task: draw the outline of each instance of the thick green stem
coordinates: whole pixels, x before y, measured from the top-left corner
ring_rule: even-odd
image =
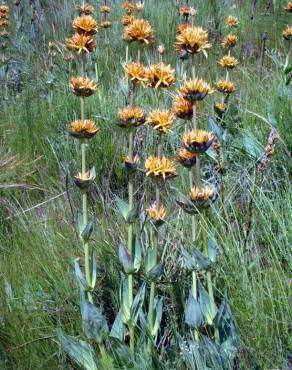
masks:
[[[99,345],[100,355],[101,353],[102,362],[104,366],[104,367],[106,370],[110,370],[108,358],[104,345],[104,343],[100,343]]]

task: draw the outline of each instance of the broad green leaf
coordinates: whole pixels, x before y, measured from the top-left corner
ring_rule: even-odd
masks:
[[[217,312],[217,310],[214,303],[213,305],[210,297],[207,291],[202,287],[200,287],[199,292],[199,301],[201,308],[201,309],[206,320],[209,325],[212,325]]]
[[[127,219],[129,211],[129,205],[123,200],[120,197],[116,196],[115,195],[116,204],[120,213],[125,220],[127,221]]]
[[[154,320],[154,324],[152,328],[150,328],[150,331],[152,336],[156,336],[160,326],[162,316],[163,306],[163,298],[161,297],[162,298],[155,297],[154,302],[154,313],[153,318],[154,316],[153,322]]]
[[[83,231],[81,235],[84,241],[84,242],[88,242],[90,238],[96,227],[96,221],[94,217],[86,226]]]
[[[131,320],[130,321],[130,325],[135,326],[137,322],[138,317],[142,308],[144,302],[146,287],[146,282],[144,282],[139,289],[136,296],[135,296],[130,312],[130,316]]]
[[[214,263],[216,262],[217,252],[217,245],[215,240],[214,237],[211,237],[208,241],[208,256],[211,262]]]
[[[75,274],[80,284],[86,292],[87,291],[89,290],[89,286],[80,268],[79,263],[80,258],[76,258],[74,264],[75,270]]]
[[[135,236],[134,235],[133,242],[133,249],[134,247],[133,254],[133,269],[136,274],[139,270],[141,266],[142,260],[141,245],[139,239]]]
[[[129,293],[128,280],[125,278],[123,278],[121,286],[122,304],[121,309],[122,319],[125,324],[128,324],[130,320],[131,316],[131,308],[129,300]]]
[[[129,253],[127,249],[124,244],[121,243],[119,247],[119,257],[120,263],[121,263],[126,274],[129,274],[133,272],[133,269],[132,258]]]
[[[125,330],[124,324],[122,318],[122,314],[121,310],[120,310],[117,315],[111,329],[110,336],[111,337],[118,339],[119,341],[123,341],[124,340]]]
[[[190,290],[189,297],[186,305],[185,314],[185,323],[192,328],[196,328],[195,329],[199,328],[202,324],[204,320],[203,313],[201,307],[199,303],[194,297],[192,293],[192,290]]]

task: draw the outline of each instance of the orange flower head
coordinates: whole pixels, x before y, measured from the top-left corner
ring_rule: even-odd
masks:
[[[176,32],[177,34],[181,34],[185,29],[190,28],[191,28],[191,25],[188,23],[184,23],[180,24]]]
[[[106,29],[111,27],[111,25],[112,25],[110,21],[106,20],[102,21],[101,21],[99,26],[102,28]]]
[[[139,159],[138,155],[135,155],[131,160],[128,155],[125,155],[123,159],[123,167],[129,172],[127,173],[132,173],[136,171],[138,165]]]
[[[122,7],[123,7],[123,8],[128,15],[132,14],[132,13],[135,9],[135,5],[130,1],[125,1]]]
[[[185,149],[192,153],[202,153],[206,151],[211,145],[214,139],[214,137],[213,133],[204,130],[198,129],[191,131],[184,134],[182,138],[182,142]]]
[[[225,113],[227,109],[227,105],[224,103],[223,103],[217,102],[219,103],[215,103],[214,107],[215,111],[219,117],[222,117],[224,113]]]
[[[192,16],[196,14],[196,10],[192,7],[187,5],[184,5],[180,7],[179,11],[180,15],[181,15],[186,18],[188,18],[191,14]]]
[[[153,222],[156,227],[160,226],[165,222],[166,212],[165,206],[161,204],[158,208],[155,202],[152,206],[147,209],[146,209],[148,216],[152,222]]]
[[[284,9],[288,12],[292,12],[292,2],[288,2],[286,8]]]
[[[81,34],[88,35],[92,35],[96,33],[97,31],[97,23],[94,18],[90,15],[83,15],[73,20],[73,30],[78,33]]]
[[[174,177],[177,176],[176,172],[175,163],[171,160],[165,157],[163,157],[159,158],[154,156],[149,156],[145,162],[146,176],[148,176],[161,180],[166,180]]]
[[[161,62],[161,63],[153,65],[147,68],[145,72],[146,82],[148,86],[156,89],[159,88],[169,88],[175,81],[175,70],[170,67],[172,66],[168,65],[165,65],[165,64]]]
[[[196,163],[197,154],[196,153],[192,153],[188,151],[184,148],[183,148],[179,150],[176,156],[176,161],[186,168],[190,168],[194,166]]]
[[[181,51],[183,50],[192,55],[198,53],[203,52],[204,55],[207,56],[206,49],[211,47],[211,45],[208,41],[208,34],[205,30],[200,27],[188,27],[183,30],[177,36],[175,45],[177,50]]]
[[[85,4],[79,5],[76,6],[76,10],[78,11],[80,15],[84,14],[85,15],[90,15],[94,14],[95,10],[94,6],[92,6],[92,5],[88,3],[83,3]]]
[[[95,124],[94,121],[90,120],[76,120],[71,123],[69,130],[69,134],[74,137],[80,139],[91,139],[98,131],[98,129]]]
[[[139,126],[145,123],[145,114],[143,109],[139,107],[128,106],[123,109],[119,111],[119,123],[118,123],[121,128],[134,128]]]
[[[135,10],[138,12],[143,12],[144,8],[144,4],[141,2],[137,2],[135,5]]]
[[[106,14],[110,13],[110,7],[106,5],[101,5],[99,9],[100,13]]]
[[[237,59],[234,57],[229,55],[224,55],[218,63],[223,68],[232,69],[236,67],[239,63]]]
[[[71,82],[70,84],[73,91],[77,96],[88,97],[92,95],[96,92],[97,88],[97,84],[95,81],[91,80],[86,77],[73,77],[71,78]]]
[[[147,117],[146,123],[150,125],[161,134],[170,132],[171,128],[174,125],[175,121],[175,117],[173,113],[167,110],[165,110],[155,109],[150,113],[148,119]]]
[[[194,79],[196,80],[191,80],[187,81],[181,86],[180,91],[183,97],[188,100],[194,103],[194,102],[203,100],[208,94],[212,94],[214,91],[206,82],[201,79]]]
[[[177,117],[186,120],[188,120],[192,118],[193,114],[193,106],[192,102],[186,99],[181,95],[176,95],[173,101],[172,111],[176,116]]]
[[[9,20],[5,18],[0,18],[0,27],[4,28],[8,28],[10,24]]]
[[[240,24],[239,23],[238,18],[230,15],[226,20],[226,25],[231,28],[236,27]]]
[[[144,83],[146,81],[145,70],[146,70],[144,65],[143,64],[134,62],[135,63],[130,63],[126,64],[125,69],[126,74],[128,78],[132,81],[132,83],[136,85],[140,85]]]
[[[66,46],[69,50],[77,52],[80,54],[84,54],[92,52],[96,47],[94,36],[76,33],[71,37],[71,38],[66,40]]]
[[[189,194],[192,201],[196,203],[197,202],[199,203],[208,201],[210,199],[214,196],[214,189],[213,189],[210,187],[203,187],[205,188],[195,186],[190,190],[190,194]]]
[[[131,24],[136,18],[132,15],[126,15],[122,17],[122,24],[125,26],[127,26]]]
[[[282,34],[283,38],[287,40],[291,40],[292,36],[292,28],[291,26],[287,26],[283,31]]]
[[[216,84],[216,88],[221,92],[227,94],[227,95],[232,93],[235,92],[235,86],[231,81],[227,80],[219,80]]]
[[[238,42],[238,37],[236,35],[232,34],[228,34],[223,40],[221,44],[224,47],[229,47],[227,48],[234,47]]]
[[[123,36],[125,40],[131,42],[135,42],[135,41],[145,45],[148,45],[154,42],[154,32],[150,24],[147,20],[141,19],[134,19],[132,23],[131,23],[125,28],[124,32],[124,36]]]
[[[2,4],[1,6],[0,4],[0,18],[8,19],[9,18],[10,10],[9,12],[9,7],[6,5]]]

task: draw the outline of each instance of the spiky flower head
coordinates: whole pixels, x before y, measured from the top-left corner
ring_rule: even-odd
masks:
[[[10,14],[9,7],[7,5],[3,4],[1,5],[0,6],[0,18],[8,19],[9,17],[9,12]]]
[[[145,72],[146,82],[149,87],[156,88],[169,88],[175,81],[175,70],[170,67],[172,66],[168,65],[165,65],[165,64],[161,62],[161,63],[153,65],[147,68]]]
[[[99,25],[100,27],[105,29],[110,28],[112,24],[111,23],[110,21],[106,20],[102,21],[101,21]]]
[[[130,157],[127,155],[125,155],[123,159],[123,165],[124,169],[128,171],[128,173],[132,173],[136,171],[138,164],[139,160],[139,156],[137,155],[135,155],[131,160]]]
[[[132,82],[132,83],[136,85],[140,85],[144,83],[146,81],[146,77],[145,73],[146,69],[144,65],[140,63],[134,62],[132,63],[127,63],[125,67],[125,71],[127,76]]]
[[[184,83],[180,88],[180,92],[184,98],[194,103],[194,102],[203,100],[208,94],[212,94],[214,91],[206,82],[201,79],[197,79],[193,80],[189,80]]]
[[[173,101],[172,110],[176,117],[186,120],[191,119],[193,115],[193,106],[192,102],[186,99],[181,95],[176,95]]]
[[[173,113],[167,110],[154,109],[151,113],[150,113],[146,121],[146,123],[150,125],[161,134],[170,132],[172,126],[174,125],[175,121],[175,117]]]
[[[136,42],[134,41],[141,43],[145,45],[148,45],[154,42],[154,32],[150,24],[147,20],[143,19],[134,19],[132,23],[131,23],[125,28],[123,38],[127,41],[132,42]]]
[[[283,30],[282,34],[283,38],[287,40],[291,40],[292,36],[292,26],[288,26]]]
[[[143,12],[144,8],[144,4],[141,2],[137,2],[135,5],[135,10],[138,12]]]
[[[192,7],[187,5],[184,5],[180,7],[179,10],[180,15],[181,15],[186,18],[188,18],[191,14],[192,16],[196,14],[196,10]]]
[[[224,47],[231,48],[229,47],[234,47],[238,42],[238,37],[236,35],[232,34],[228,34],[223,40],[221,44]]]
[[[185,149],[192,153],[202,153],[206,151],[211,145],[213,141],[214,137],[213,133],[201,129],[197,129],[192,131],[184,133],[184,134],[182,138],[182,142]]]
[[[177,34],[181,34],[185,29],[190,28],[191,28],[191,25],[188,23],[184,23],[180,24],[176,32]]]
[[[214,107],[215,111],[219,117],[222,117],[224,113],[225,113],[227,109],[227,105],[224,103],[218,102],[216,103],[215,103]]]
[[[285,8],[286,11],[288,12],[292,12],[292,2],[288,2],[286,7]]]
[[[90,120],[76,120],[71,123],[69,130],[69,134],[74,137],[80,139],[91,139],[98,132],[98,128],[96,126],[94,121]]]
[[[95,10],[94,6],[90,5],[92,4],[86,3],[81,4],[83,5],[78,5],[76,6],[76,10],[78,11],[80,15],[84,14],[85,15],[90,15],[94,14]]]
[[[132,106],[128,106],[119,111],[119,123],[118,123],[121,128],[134,128],[139,126],[145,123],[145,114],[143,109],[139,107]]]
[[[146,209],[148,216],[153,224],[157,227],[161,226],[165,221],[166,214],[166,210],[164,205],[161,204],[158,208],[155,202],[152,206],[147,209]]]
[[[94,18],[90,15],[83,15],[74,19],[72,26],[74,31],[80,34],[88,35],[92,35],[96,33],[97,31],[97,23]]]
[[[181,33],[177,35],[175,44],[176,48],[180,51],[185,50],[187,53],[192,55],[198,53],[203,52],[204,55],[207,56],[206,49],[211,47],[211,45],[208,41],[208,33],[203,28],[199,27],[188,27],[181,32]]]
[[[100,13],[106,14],[110,13],[110,7],[106,5],[101,5],[99,9]]]
[[[125,11],[128,15],[132,14],[132,13],[135,9],[135,5],[130,1],[125,1],[122,6]]]
[[[232,93],[236,91],[234,83],[228,80],[219,80],[216,84],[216,88],[221,92],[227,94],[227,95]]]
[[[126,15],[124,16],[123,16],[121,21],[124,26],[127,26],[131,24],[135,19],[136,18],[132,15]]]
[[[182,165],[184,167],[189,168],[193,167],[196,163],[197,154],[196,153],[192,153],[188,151],[184,148],[183,148],[179,150],[176,156],[176,161]]]
[[[73,77],[71,78],[71,82],[70,84],[73,91],[77,96],[88,97],[92,95],[96,92],[97,88],[97,84],[96,81],[91,80],[86,77]]]
[[[86,192],[95,179],[96,175],[96,174],[94,166],[92,169],[84,173],[78,172],[73,175],[73,178],[75,185],[83,191]]]
[[[231,28],[236,27],[240,24],[239,23],[238,18],[230,15],[230,16],[227,17],[226,22],[225,22],[227,26]]]
[[[77,52],[80,54],[84,54],[92,52],[96,47],[94,36],[76,33],[69,39],[67,39],[66,43],[66,47],[70,50]]]
[[[237,59],[234,57],[229,55],[224,55],[218,63],[223,68],[232,69],[236,67],[239,63]]]
[[[197,207],[201,208],[205,208],[209,206],[214,198],[214,189],[210,187],[206,186],[207,187],[200,187],[194,186],[190,191],[189,195],[191,200]]]
[[[177,175],[174,161],[171,160],[165,157],[159,157],[151,156],[146,159],[145,163],[146,175],[160,180],[166,180],[174,177]]]

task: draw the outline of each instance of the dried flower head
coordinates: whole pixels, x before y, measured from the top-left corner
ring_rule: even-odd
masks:
[[[74,31],[80,34],[88,35],[92,35],[96,33],[97,31],[97,23],[94,18],[90,15],[83,15],[75,19],[74,20],[72,25]]]
[[[196,79],[195,80],[191,80],[187,81],[181,86],[180,91],[183,97],[188,100],[192,102],[200,101],[204,99],[207,95],[213,93],[214,91],[206,82],[201,79],[200,80]]]
[[[176,95],[173,101],[172,112],[179,118],[186,120],[191,119],[193,115],[193,106],[192,102],[186,99],[181,95]]]
[[[292,12],[292,2],[288,2],[286,7],[285,8],[286,11],[288,12]]]
[[[165,65],[165,64],[161,62],[161,63],[153,65],[147,68],[145,72],[146,81],[148,86],[154,88],[169,88],[175,81],[175,71],[176,70],[172,69],[170,65]]]
[[[105,29],[110,28],[112,24],[111,23],[110,21],[106,20],[102,21],[101,21],[99,25],[100,27]]]
[[[69,130],[69,134],[74,137],[80,139],[91,139],[98,131],[98,129],[95,124],[94,121],[90,120],[76,120],[71,123]]]
[[[205,56],[207,56],[206,49],[211,47],[211,45],[208,41],[208,34],[205,30],[200,27],[188,27],[183,30],[177,35],[175,44],[176,48],[180,51],[184,50],[190,54],[195,54],[201,52],[203,52]]]
[[[10,14],[9,7],[6,5],[2,4],[1,6],[0,4],[0,18],[8,19],[9,17],[9,12]]]
[[[83,3],[82,5],[78,5],[76,6],[76,10],[78,11],[80,15],[84,14],[85,15],[92,15],[95,11],[95,7],[88,3]]]
[[[131,24],[136,18],[132,15],[126,15],[122,17],[122,24],[125,26],[127,26]]]
[[[122,7],[123,7],[123,8],[128,15],[132,14],[132,13],[135,9],[135,5],[130,1],[125,1]]]
[[[171,160],[165,157],[163,157],[159,158],[154,156],[149,156],[145,162],[146,176],[150,176],[155,178],[157,179],[161,179],[166,180],[174,177],[177,175],[176,172],[175,163]]]
[[[119,123],[118,123],[121,128],[132,128],[140,126],[140,125],[145,123],[145,114],[143,109],[139,107],[129,106],[126,107],[119,111]]]
[[[206,151],[211,145],[213,141],[214,137],[213,133],[204,130],[198,129],[188,132],[185,133],[182,138],[182,142],[185,149],[192,153],[201,153]]]
[[[190,28],[191,28],[191,25],[188,23],[184,23],[180,24],[176,32],[177,34],[181,34],[185,29]]]
[[[238,21],[237,17],[231,16],[230,14],[226,20],[226,25],[231,28],[236,27],[239,25],[239,21]]]
[[[123,36],[126,41],[133,42],[137,41],[145,45],[148,45],[154,42],[154,32],[150,24],[147,20],[141,19],[134,19],[132,23],[131,23],[125,28],[124,32],[124,36]]]
[[[238,42],[238,37],[236,35],[232,34],[228,34],[223,40],[221,44],[224,47],[229,47],[227,48],[234,47]]]
[[[292,28],[291,26],[287,26],[283,31],[282,34],[283,38],[287,40],[291,40],[292,36]]]
[[[157,50],[160,55],[163,55],[165,53],[165,49],[164,44],[163,46],[162,44],[158,46]]]
[[[106,5],[101,5],[99,9],[100,13],[106,14],[110,13],[110,7]]]
[[[264,152],[261,158],[258,163],[257,168],[258,170],[262,172],[266,170],[267,167],[270,160],[270,157],[273,155],[276,143],[276,142],[279,138],[279,135],[276,129],[272,129],[269,136],[267,145],[266,146],[264,150]]]
[[[224,55],[218,63],[223,68],[232,69],[239,64],[238,60],[234,57],[229,55]]]
[[[3,29],[0,33],[0,37],[4,38],[8,38],[10,36],[10,32],[6,29]],[[1,44],[1,46],[5,47],[8,45],[4,43],[5,44]]]
[[[70,85],[74,92],[77,96],[88,97],[92,95],[96,92],[97,88],[97,84],[96,81],[91,80],[86,77],[73,77],[72,76]]]
[[[138,12],[142,12],[144,9],[144,4],[141,2],[137,2],[135,5],[135,10]]]
[[[149,115],[146,121],[146,123],[152,126],[156,130],[160,133],[168,133],[171,129],[175,122],[175,117],[173,113],[167,110],[154,109]]]
[[[216,84],[216,88],[221,92],[227,94],[227,95],[232,93],[235,92],[235,87],[234,83],[228,80],[219,80]]]
[[[84,53],[88,53],[92,52],[95,48],[96,46],[94,36],[76,33],[69,39],[67,39],[66,43],[66,47],[70,50],[78,52],[79,54]]]
[[[1,19],[3,18],[0,18],[0,27],[4,28],[8,28],[10,24],[9,20],[5,18]]]
[[[196,163],[197,154],[196,153],[192,153],[188,151],[184,148],[183,148],[179,150],[176,156],[176,161],[186,168],[190,168],[194,166]]]
[[[54,40],[50,40],[52,41],[49,41],[48,46],[48,55],[52,57],[54,57],[56,54],[57,45],[55,41]]]
[[[154,225],[157,227],[161,226],[165,221],[166,214],[166,210],[164,206],[164,205],[161,204],[157,209],[157,205],[154,203],[150,208],[146,209],[148,216]]]
[[[132,81],[133,84],[138,85],[143,84],[146,80],[145,72],[146,70],[145,66],[143,64],[134,62],[135,63],[130,63],[126,64],[125,69],[126,74],[128,78]]]

